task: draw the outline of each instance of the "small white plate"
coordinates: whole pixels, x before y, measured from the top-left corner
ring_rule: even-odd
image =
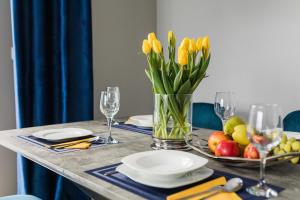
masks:
[[[136,115],[138,116],[133,116],[128,119],[125,123],[125,124],[129,124],[134,125],[138,127],[141,127],[152,128],[153,124],[153,122],[152,115]]]
[[[59,141],[77,138],[92,135],[93,133],[94,132],[85,129],[77,128],[64,128],[60,129],[52,129],[39,131],[32,133],[32,136],[42,139],[54,142]]]
[[[284,131],[284,132],[287,136],[288,138],[293,137],[297,140],[300,140],[300,133],[298,132]]]
[[[143,176],[139,173],[123,164],[117,167],[116,170],[117,171],[123,174],[134,181],[145,185],[154,187],[163,188],[174,188],[179,187],[197,182],[205,179],[209,177],[213,174],[213,170],[206,167],[203,167],[184,176],[174,180],[154,179],[148,179]]]
[[[140,173],[145,177],[159,177],[163,179],[174,179],[184,175],[185,174],[200,168],[207,164],[208,160],[205,158],[187,152],[172,150],[155,150],[153,151],[149,151],[136,153],[125,157],[121,160],[125,165],[134,170]]]

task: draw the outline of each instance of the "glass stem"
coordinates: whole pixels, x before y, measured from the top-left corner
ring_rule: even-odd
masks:
[[[111,137],[111,129],[112,121],[112,117],[108,117],[107,119],[107,123],[109,131],[109,137]]]
[[[265,178],[265,174],[266,158],[266,152],[262,152],[264,151],[260,152],[260,178],[259,183],[262,185],[266,184]]]
[[[224,132],[224,128],[226,121],[225,119],[221,119],[222,123],[222,129]]]

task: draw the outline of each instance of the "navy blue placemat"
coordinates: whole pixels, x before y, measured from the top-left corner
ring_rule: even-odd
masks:
[[[123,123],[125,122],[119,122],[119,124],[117,125],[112,125],[112,127],[122,129],[131,131],[140,133],[148,135],[150,135],[151,137],[152,133],[152,128],[148,128],[140,127],[134,125],[128,124]],[[197,130],[197,128],[193,128],[193,130]]]
[[[64,153],[76,151],[81,150],[79,149],[64,149],[66,148],[60,149],[54,149],[56,148],[51,149],[46,147],[48,145],[55,144],[55,143],[40,139],[35,137],[31,135],[26,135],[28,136],[16,136],[19,138],[23,140],[25,140],[35,145],[41,146],[42,147],[52,152],[57,153]],[[105,143],[95,143],[97,144],[92,144],[90,148],[95,148],[106,145]]]
[[[216,170],[214,170],[214,174],[206,180],[195,183],[187,186],[171,189],[164,189],[147,186],[139,183],[135,182],[122,174],[117,172],[110,175],[103,175],[106,173],[115,171],[116,167],[122,163],[115,164],[99,168],[86,171],[89,174],[106,181],[117,186],[134,193],[144,198],[151,200],[164,200],[167,196],[183,190],[197,185],[202,182],[206,182],[209,180],[224,176],[227,180],[231,178],[238,177],[243,178],[244,185],[242,189],[237,193],[242,199],[247,200],[261,200],[266,199],[261,197],[256,197],[246,192],[245,189],[246,187],[251,186],[257,184],[257,180],[250,179],[239,176],[232,174]],[[278,187],[273,185],[269,185],[277,191],[280,192],[284,190],[284,188]]]
[[[119,124],[117,125],[112,125],[112,127],[122,129],[131,131],[140,133],[148,135],[152,135],[152,128],[144,128],[135,126],[130,124],[126,124],[123,122],[119,122]]]

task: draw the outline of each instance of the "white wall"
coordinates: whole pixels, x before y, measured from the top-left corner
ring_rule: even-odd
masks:
[[[219,1],[221,0],[157,0],[157,25],[158,35],[166,43],[166,34],[168,30],[172,29],[180,40],[185,36],[194,37],[201,35],[209,35],[211,40],[212,52],[212,61],[208,71],[209,77],[201,83],[198,89],[195,93],[195,100],[205,102],[213,102],[215,92],[231,90],[236,93],[237,107],[239,112],[245,116],[251,103],[263,102],[278,103],[282,106],[285,113],[298,109],[300,109],[300,94],[299,90],[300,82],[300,14],[299,10],[300,6],[300,1],[294,0],[253,0],[249,1],[233,0]]]
[[[13,77],[13,68],[10,53],[11,43],[11,35],[10,4],[10,0],[1,0],[0,3],[0,130],[11,129],[15,128],[15,121],[14,100]],[[12,194],[16,194],[16,154],[0,146],[0,196]]]
[[[152,112],[152,95],[150,82],[147,79],[144,70],[146,66],[146,58],[141,53],[141,44],[144,37],[146,37],[148,32],[156,31],[156,0],[92,0],[93,16],[93,47],[94,83],[95,99],[94,108],[95,118],[103,117],[99,110],[99,101],[100,91],[105,89],[108,86],[119,86],[121,95],[121,107],[118,116],[120,117],[138,114],[146,114]]]

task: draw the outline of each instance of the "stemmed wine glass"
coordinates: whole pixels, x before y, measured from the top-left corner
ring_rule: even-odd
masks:
[[[224,128],[225,123],[229,118],[233,116],[235,112],[235,108],[234,97],[233,92],[216,92],[214,107],[214,110],[217,116],[221,119],[223,127]]]
[[[247,192],[256,196],[262,196],[267,198],[279,196],[277,192],[268,186],[266,184],[265,177],[265,173],[266,157],[268,153],[271,149],[279,144],[281,140],[283,128],[282,121],[281,111],[280,107],[276,104],[255,104],[250,107],[249,119],[249,123],[247,127],[247,133],[249,140],[256,148],[259,151],[261,163],[260,166],[260,178],[258,184],[247,188]]]
[[[116,139],[112,138],[111,134],[111,130],[112,120],[115,115],[119,110],[120,105],[119,98],[119,94],[115,91],[103,91],[101,92],[100,103],[100,109],[102,113],[106,116],[107,120],[107,124],[109,129],[109,133],[107,138],[106,141],[107,144],[114,144],[119,143]]]
[[[119,87],[107,87],[107,92],[111,92],[116,93],[116,96],[117,94],[120,102],[120,92]],[[112,124],[115,125],[119,125],[119,124],[113,117],[112,119]]]

